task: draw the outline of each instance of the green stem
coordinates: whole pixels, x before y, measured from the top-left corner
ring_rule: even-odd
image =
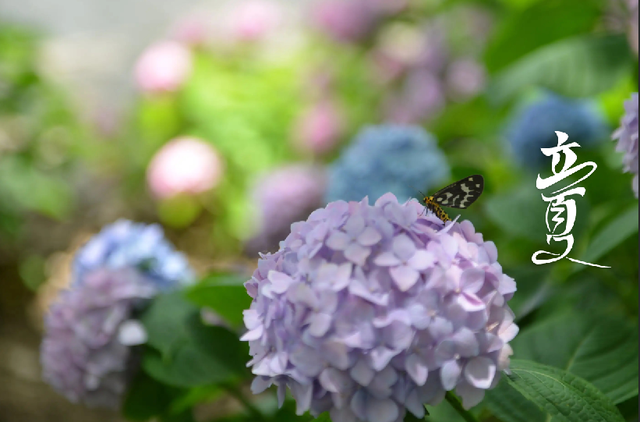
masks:
[[[463,408],[461,403],[458,398],[454,396],[452,392],[446,392],[445,398],[450,404],[461,416],[466,422],[478,422],[478,420],[469,412]]]
[[[257,418],[256,420],[263,421],[267,421],[267,419],[260,410],[251,403],[242,393],[237,387],[230,384],[224,384],[223,386],[226,391],[233,397],[241,403],[250,414]]]

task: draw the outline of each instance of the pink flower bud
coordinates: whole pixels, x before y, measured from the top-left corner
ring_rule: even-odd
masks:
[[[152,193],[157,197],[162,199],[171,197],[181,193],[196,194],[207,191],[217,186],[221,179],[223,172],[222,160],[212,146],[200,139],[189,137],[182,137],[173,140],[162,147],[153,158],[147,169],[147,180]]]
[[[191,71],[192,59],[190,50],[181,44],[175,41],[163,41],[152,45],[142,54],[135,66],[135,76],[137,84],[141,90],[148,92],[153,92],[174,91],[179,89]]]

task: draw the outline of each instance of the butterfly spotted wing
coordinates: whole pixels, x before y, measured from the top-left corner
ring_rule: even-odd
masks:
[[[477,200],[483,191],[484,185],[484,178],[480,175],[473,175],[457,181],[438,191],[430,198],[435,204],[446,207],[460,209],[464,209]]]

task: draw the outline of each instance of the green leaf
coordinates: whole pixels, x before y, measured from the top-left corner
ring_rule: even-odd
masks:
[[[574,97],[584,97],[596,95],[613,87],[632,70],[632,61],[626,37],[615,35],[613,36],[585,36],[563,40],[538,49],[520,59],[496,75],[487,90],[492,100],[499,104],[506,102],[525,90],[532,87],[547,88],[565,96]]]
[[[638,394],[638,335],[637,326],[621,318],[579,315],[573,311],[545,321],[533,326],[516,337],[511,344],[518,357],[563,369],[588,381],[605,394],[615,405]]]
[[[162,415],[167,409],[173,396],[167,391],[167,387],[150,377],[143,371],[139,371],[129,387],[122,406],[122,412],[124,417],[129,420],[136,421],[145,421],[157,415]]]
[[[511,386],[508,382],[501,380],[497,387],[486,392],[483,403],[491,412],[494,415],[504,422],[544,422],[546,419],[546,412],[541,411],[536,405],[527,399],[519,392]]]
[[[248,309],[252,300],[243,284],[247,278],[238,275],[226,273],[210,274],[205,280],[191,288],[187,293],[187,298],[192,302],[200,306],[210,308],[232,325],[237,326],[243,324],[243,315],[242,311]]]
[[[225,328],[205,326],[202,322],[198,308],[184,299],[181,292],[173,292],[156,298],[141,319],[148,333],[148,339],[142,363],[144,370],[152,377],[164,383],[179,387],[191,387],[228,382],[246,374],[246,362],[249,357],[247,344],[240,341],[238,336]]]
[[[485,207],[486,213],[491,220],[495,224],[504,231],[515,236],[521,236],[534,241],[544,241],[544,236],[547,230],[546,229],[544,220],[545,216],[546,203],[542,200],[540,192],[532,186],[520,186],[515,191],[493,196],[486,200]]]
[[[560,369],[525,360],[513,359],[511,363],[511,375],[506,376],[509,384],[543,410],[547,412],[560,422],[624,422],[622,416],[611,400],[590,383],[578,377]]]
[[[155,350],[148,348],[145,352],[142,362],[143,369],[152,377],[166,384],[178,387],[195,387],[210,384],[216,384],[231,381],[237,377],[236,373],[215,358],[203,352],[192,344],[186,344],[175,352],[175,354],[170,360],[162,359],[161,355]]]
[[[141,321],[145,327],[148,337],[147,344],[159,350],[164,357],[169,358],[182,345],[188,341],[188,335],[185,329],[190,317],[199,312],[198,308],[184,299],[182,292],[178,291],[160,295],[155,298],[142,316]]]
[[[591,263],[597,263],[596,261],[634,234],[638,233],[638,205],[636,204],[618,216],[609,223],[600,231],[593,238],[590,242],[589,246],[582,256],[581,260]]]
[[[561,2],[553,0],[545,0],[537,3],[523,10],[513,13],[502,21],[489,45],[485,54],[485,63],[489,72],[494,72],[503,68],[524,55],[542,46],[558,40],[590,31],[600,16],[603,2],[595,0],[565,0]]]

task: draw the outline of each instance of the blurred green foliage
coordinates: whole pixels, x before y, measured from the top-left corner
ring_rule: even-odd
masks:
[[[479,58],[488,75],[485,89],[462,102],[449,99],[437,115],[421,122],[438,140],[452,167],[452,181],[474,173],[485,175],[485,193],[474,206],[459,213],[498,247],[500,263],[519,285],[512,303],[521,331],[512,344],[518,360],[514,362],[513,374],[471,412],[481,421],[503,422],[637,420],[637,409],[627,403],[637,399],[638,203],[631,190],[631,175],[622,172],[621,157],[607,138],[593,151],[578,151],[579,162],[591,160],[599,164],[596,172],[582,183],[588,193],[578,200],[578,219],[573,231],[576,241],[571,257],[612,267],[604,270],[564,261],[539,267],[530,262],[533,252],[546,248],[545,205],[535,187],[536,174],[515,166],[502,138],[508,117],[523,100],[544,87],[570,97],[595,99],[613,130],[619,123],[625,99],[638,90],[637,58],[629,47],[626,35],[603,26],[609,3],[602,0],[463,0],[411,4],[411,9],[390,20],[418,26],[440,19],[447,23],[449,49]],[[142,218],[159,219],[177,239],[192,239],[190,232],[207,230],[197,245],[187,242],[190,254],[206,254],[209,261],[240,258],[243,241],[255,231],[255,206],[250,195],[251,186],[268,171],[291,162],[329,163],[362,125],[384,121],[381,105],[387,93],[399,88],[393,84],[381,86],[372,78],[370,56],[381,28],[391,22],[381,22],[379,30],[358,44],[339,44],[313,33],[305,48],[277,61],[264,59],[250,46],[230,53],[195,47],[192,74],[178,92],[141,96],[119,132],[106,143],[86,143],[88,135],[60,91],[42,78],[37,68],[37,38],[22,29],[0,27],[0,241],[11,235],[16,239],[29,215],[36,213],[63,221],[71,216],[79,194],[74,188],[74,172],[79,163],[118,183],[117,196]],[[243,400],[238,392],[251,377],[245,366],[248,357],[247,344],[238,340],[243,311],[250,302],[238,274],[214,272],[186,292],[159,297],[141,317],[150,337],[143,350],[142,369],[131,386],[122,411],[129,420],[192,420],[191,408],[229,394]],[[154,154],[173,137],[194,135],[213,145],[224,158],[225,176],[216,190],[201,196],[154,200],[146,187],[145,172]],[[331,93],[343,110],[346,126],[341,145],[327,156],[312,157],[294,148],[296,118],[315,98],[313,73],[319,69],[331,75]],[[308,415],[298,418],[290,400],[278,411],[272,399],[261,407],[259,400],[241,413],[216,420],[312,420]],[[485,45],[471,49],[461,11],[468,7],[482,8],[495,22]],[[43,259],[29,254],[18,266],[26,283],[33,288],[43,279]],[[429,411],[428,421],[461,421],[460,417],[447,402]],[[206,326],[200,318],[200,308],[208,308],[225,320],[230,328]],[[591,408],[592,413],[567,413],[564,407]]]

